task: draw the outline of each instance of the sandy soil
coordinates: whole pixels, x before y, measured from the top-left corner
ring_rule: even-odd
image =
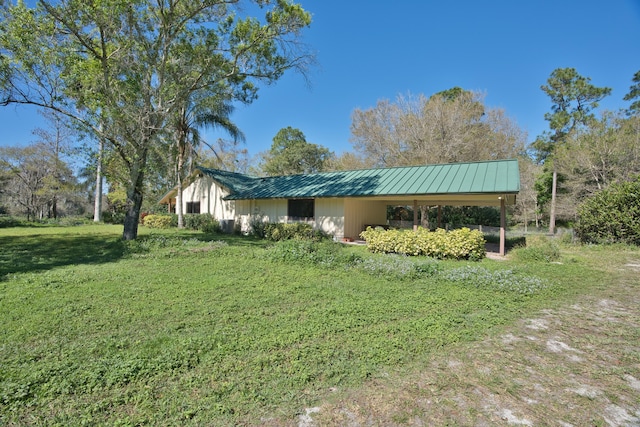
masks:
[[[434,426],[449,425],[472,426],[640,426],[640,260],[620,265],[625,271],[622,281],[560,308],[544,310],[534,317],[523,319],[500,333],[479,342],[454,346],[449,354],[438,356],[413,375],[390,373],[355,391],[339,391],[317,407],[305,409],[296,422],[299,427],[336,425],[345,426]]]

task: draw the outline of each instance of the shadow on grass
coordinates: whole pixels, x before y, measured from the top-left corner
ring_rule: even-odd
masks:
[[[23,236],[0,236],[0,281],[5,280],[7,274],[43,271],[62,266],[85,264],[99,264],[113,262],[126,257],[130,252],[131,244],[123,241],[119,235],[113,234],[91,234],[90,230],[78,233],[79,228],[74,228],[74,233],[44,234],[31,234]],[[194,239],[205,242],[221,240],[232,246],[249,247],[264,247],[264,241],[251,237],[215,234],[206,234],[195,232],[173,230],[166,232],[153,232],[141,234],[137,239],[139,243],[162,236],[171,240]]]
[[[8,274],[17,273],[42,271],[61,266],[83,264],[91,264],[111,262],[123,257],[126,247],[120,239],[103,235],[40,234],[25,236],[4,236],[0,237],[0,246],[2,250],[0,254],[0,281]]]

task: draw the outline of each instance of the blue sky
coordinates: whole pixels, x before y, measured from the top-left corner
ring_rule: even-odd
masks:
[[[298,0],[313,16],[312,26],[304,34],[304,40],[317,54],[317,66],[309,72],[311,87],[297,74],[288,74],[275,84],[261,89],[259,99],[249,106],[238,106],[232,118],[247,136],[246,147],[252,155],[268,149],[279,129],[289,126],[302,130],[310,142],[324,146],[337,153],[352,150],[350,139],[351,115],[355,108],[365,109],[373,107],[379,99],[394,99],[400,94],[430,94],[456,86],[484,92],[486,106],[501,108],[529,134],[529,142],[548,128],[543,115],[550,110],[550,101],[540,88],[555,68],[574,67],[581,75],[591,78],[594,85],[612,87],[612,94],[602,102],[601,107],[614,110],[628,106],[622,99],[631,86],[634,73],[640,69],[640,0],[549,0],[523,1],[503,0],[482,2],[465,0],[454,1],[402,0],[396,2],[372,0]],[[31,108],[9,106],[0,109],[1,145],[25,144],[33,141],[32,128],[42,126]],[[209,133],[205,136],[211,142],[226,135]]]

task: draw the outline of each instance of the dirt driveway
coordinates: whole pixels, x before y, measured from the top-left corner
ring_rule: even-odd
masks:
[[[450,354],[439,356],[413,376],[390,374],[385,378],[373,380],[365,387],[345,394],[316,408],[309,408],[299,417],[298,426],[395,426],[513,426],[640,426],[640,259],[617,266],[624,269],[623,280],[560,308],[540,311],[537,316],[525,319],[486,340],[455,346]]]

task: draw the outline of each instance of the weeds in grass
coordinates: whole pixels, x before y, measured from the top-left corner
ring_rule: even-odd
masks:
[[[204,252],[223,249],[229,245],[223,241],[216,241],[204,242],[197,238],[186,238],[174,236],[160,235],[152,235],[139,238],[140,239],[123,242],[126,255],[137,257],[152,256],[174,256],[179,253],[200,252]]]
[[[522,262],[552,262],[557,261],[560,257],[560,249],[558,243],[550,237],[534,235],[527,237],[526,246],[518,246],[511,252],[511,256],[516,260]]]
[[[475,266],[464,266],[466,267],[456,268],[442,273],[442,277],[447,280],[452,282],[483,289],[491,289],[495,290],[513,292],[526,295],[531,295],[549,287],[548,283],[536,277],[523,275],[517,273],[512,269],[504,270],[490,271],[484,268]]]
[[[379,257],[362,259],[353,266],[373,276],[379,276],[391,279],[398,279],[403,280],[435,276],[441,269],[441,265],[438,260],[428,259],[421,261],[415,261],[410,259],[406,256],[398,255],[388,255]]]
[[[352,254],[346,254],[342,249],[340,244],[326,240],[317,241],[306,239],[293,239],[280,241],[271,246],[266,253],[267,258],[272,261],[287,263],[306,263],[328,268],[342,266],[349,266],[358,261],[359,256]]]
[[[136,242],[122,243],[119,227],[99,235],[90,235],[98,229],[88,227],[84,235],[77,235],[81,226],[51,235],[1,230],[0,273],[7,274],[0,282],[0,425],[65,425],[82,423],[93,425],[254,425],[275,416],[289,420],[309,402],[321,399],[329,389],[354,386],[412,362],[428,360],[429,355],[458,341],[478,339],[489,330],[560,294],[535,291],[545,287],[524,273],[526,265],[491,264],[496,271],[460,263],[371,254],[330,242],[287,241],[273,245],[250,238],[217,236],[221,241],[205,241],[212,236],[175,231],[141,236]],[[565,283],[576,272],[576,265],[533,265],[532,270]],[[594,277],[580,278],[580,291]]]
[[[272,246],[267,253],[268,259],[279,262],[300,263],[307,263],[326,268],[334,268],[355,269],[377,277],[384,277],[390,279],[414,279],[420,277],[429,277],[435,275],[440,269],[439,261],[425,257],[421,260],[411,259],[407,256],[393,254],[363,257],[357,254],[345,252],[341,244],[329,241],[322,241],[318,242],[309,240],[296,239],[279,242]]]

